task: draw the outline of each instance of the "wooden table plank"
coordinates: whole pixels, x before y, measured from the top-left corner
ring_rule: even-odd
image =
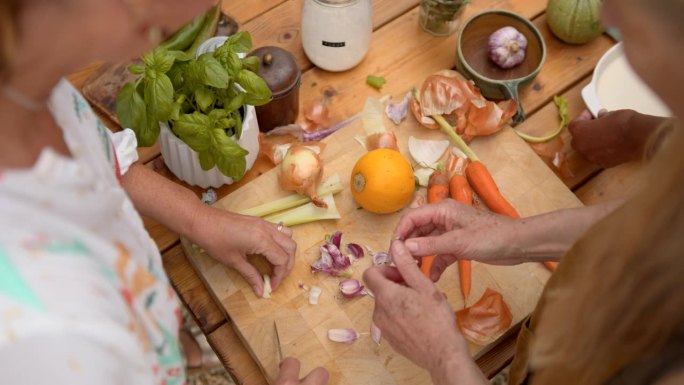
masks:
[[[580,200],[586,205],[594,204],[622,198],[630,197],[642,188],[649,185],[648,175],[644,171],[647,167],[646,163],[636,161],[628,163],[609,169],[604,170],[576,190],[575,193]]]
[[[278,46],[287,50],[293,54],[301,71],[305,71],[312,67],[312,64],[305,55],[302,45],[300,32],[301,22],[301,13],[304,0],[291,0],[283,3],[261,16],[245,24],[243,29],[251,33],[255,47],[266,46]],[[374,31],[419,4],[419,0],[375,0],[372,5],[373,9],[373,25]]]
[[[230,324],[224,324],[206,337],[212,349],[216,352],[221,362],[237,385],[267,385],[266,379],[255,362],[246,350],[242,342],[231,326]],[[230,354],[226,354],[228,345],[231,349]]]
[[[211,333],[222,325],[226,323],[226,318],[217,306],[215,301],[211,296],[196,272],[189,263],[179,243],[175,247],[164,253],[162,258],[165,270],[169,277],[172,285],[194,317],[201,330],[206,334]]]
[[[240,24],[243,24],[259,16],[276,7],[282,3],[287,2],[287,0],[224,0],[222,4],[222,11],[230,16]]]
[[[371,73],[384,76],[388,83],[383,87],[382,94],[396,94],[414,86],[418,86],[427,75],[454,65],[456,35],[446,38],[436,38],[422,31],[417,24],[417,8],[377,31],[371,44],[371,50],[362,64],[341,76],[315,68],[305,73],[303,77],[300,108],[326,96],[334,95],[331,107],[340,115],[351,116],[362,108],[367,96],[376,96],[380,94],[365,83],[366,76]],[[613,43],[608,37],[602,36],[587,45],[573,46],[562,43],[553,37],[547,26],[545,16],[534,19],[534,24],[541,30],[548,47],[547,61],[533,85],[521,91],[521,100],[528,114],[534,112],[558,94],[571,87],[577,81],[590,73],[601,56]]]

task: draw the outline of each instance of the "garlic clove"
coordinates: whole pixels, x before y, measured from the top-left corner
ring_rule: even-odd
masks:
[[[328,329],[328,339],[334,342],[349,343],[355,342],[359,338],[359,334],[353,329],[350,328],[346,329]]]
[[[358,280],[354,279],[348,279],[340,282],[339,286],[340,290],[344,297],[349,298],[353,298],[357,296],[365,294],[364,290],[364,286]]]
[[[320,287],[316,286],[312,286],[310,290],[309,291],[309,304],[313,305],[317,305],[319,301],[320,297],[322,293],[322,289]]]

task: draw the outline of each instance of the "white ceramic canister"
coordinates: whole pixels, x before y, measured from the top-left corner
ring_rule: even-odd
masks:
[[[309,59],[319,68],[329,71],[344,71],[352,68],[361,62],[367,53],[370,44],[372,33],[372,11],[371,0],[304,0],[301,31],[303,48]]]

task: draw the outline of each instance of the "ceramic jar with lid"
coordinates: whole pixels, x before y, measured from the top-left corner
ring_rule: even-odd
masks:
[[[253,51],[248,55],[258,57],[260,61],[259,76],[263,78],[273,93],[273,100],[266,105],[255,107],[260,131],[267,132],[277,127],[294,123],[297,119],[299,107],[299,90],[301,79],[301,73],[292,54],[282,48],[271,46],[266,46]]]
[[[344,71],[352,68],[361,62],[368,52],[373,29],[371,0],[304,0],[302,12],[301,33],[303,48],[307,56],[317,67],[329,71]]]

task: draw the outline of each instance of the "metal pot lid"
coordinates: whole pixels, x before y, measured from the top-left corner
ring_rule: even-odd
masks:
[[[299,83],[301,74],[293,55],[281,48],[272,46],[267,46],[256,49],[248,55],[259,57],[260,65],[258,75],[263,78],[271,90],[274,97],[281,95],[288,92]]]

